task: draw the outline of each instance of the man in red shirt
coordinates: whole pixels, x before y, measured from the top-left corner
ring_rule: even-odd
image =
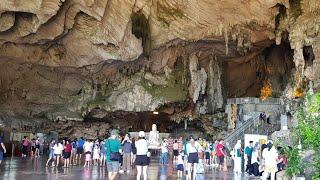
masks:
[[[221,172],[222,168],[224,161],[224,157],[225,155],[224,150],[223,139],[220,139],[220,140],[216,148],[216,154],[218,158],[219,168]]]

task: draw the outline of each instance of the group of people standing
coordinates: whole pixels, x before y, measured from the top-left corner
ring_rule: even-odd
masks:
[[[146,140],[144,131],[140,131],[138,140],[132,139],[128,133],[123,136],[120,136],[117,130],[112,130],[110,137],[103,140],[95,140],[95,141],[88,139],[86,140],[82,137],[77,140],[72,141],[68,140],[64,140],[58,141],[52,140],[49,146],[49,157],[46,164],[47,166],[58,167],[63,158],[64,164],[63,168],[68,168],[72,165],[79,165],[84,161],[84,167],[90,167],[91,165],[103,167],[106,166],[108,171],[108,179],[112,180],[116,178],[118,173],[130,173],[131,169],[135,165],[137,169],[137,179],[141,179],[142,174],[144,179],[147,179],[147,168],[150,161],[149,159],[150,155],[148,149],[148,144]]]
[[[161,144],[160,164],[164,165],[168,164],[168,159],[172,153],[173,158],[173,162],[176,166],[178,179],[181,179],[184,173],[190,178],[195,179],[197,173],[204,173],[206,169],[210,168],[208,167],[217,168],[222,171],[224,167],[223,166],[228,153],[227,154],[227,150],[223,144],[223,140],[217,140],[213,142],[200,138],[196,139],[192,136],[191,136],[183,142],[182,137],[176,139],[168,138],[169,139],[164,138]]]
[[[38,137],[34,138],[31,140],[29,140],[27,136],[24,136],[23,140],[22,141],[22,157],[27,157],[30,151],[31,158],[32,157],[36,157],[34,158],[40,157],[40,150],[43,150],[43,141]],[[28,150],[31,148],[31,151]]]
[[[184,172],[189,179],[195,179],[196,174],[203,173],[210,168],[222,171],[227,171],[229,166],[233,166],[233,170],[236,177],[241,179],[243,170],[247,176],[256,177],[267,179],[270,175],[271,180],[274,180],[276,172],[283,170],[287,162],[287,158],[281,152],[279,155],[279,149],[276,148],[271,141],[265,144],[255,143],[253,146],[253,141],[250,141],[248,146],[243,147],[240,139],[230,151],[225,145],[223,139],[217,140],[213,142],[200,138],[196,139],[192,135],[184,141],[180,138],[174,140],[172,151],[169,145],[168,139],[164,139],[161,144],[160,164],[163,165],[167,164],[171,153],[173,156],[173,162],[176,166],[178,180],[183,177]],[[229,161],[233,160],[233,162]]]
[[[246,174],[250,176],[261,177],[261,179],[265,180],[270,177],[271,180],[274,180],[277,172],[283,170],[287,163],[287,159],[282,150],[280,154],[279,153],[280,148],[276,148],[271,140],[265,144],[261,144],[257,142],[253,145],[253,141],[249,141],[249,145],[244,148],[244,151],[239,139],[237,143],[234,147],[231,154],[234,161],[234,171],[237,175],[242,173],[242,160],[244,160],[246,165],[245,170]]]

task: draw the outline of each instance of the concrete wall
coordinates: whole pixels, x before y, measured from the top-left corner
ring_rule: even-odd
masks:
[[[262,100],[258,98],[248,97],[245,98],[232,98],[227,100],[227,106],[225,107],[230,107],[231,104],[235,104],[237,105],[238,113],[240,120],[243,120],[247,117],[255,113],[265,112],[268,117],[270,114],[270,123],[275,124],[280,124],[280,120],[281,114],[282,114],[286,111],[281,103],[280,99],[274,98],[270,98],[266,100]],[[226,113],[228,114],[228,118],[230,121],[231,117],[231,113],[230,108],[226,108]]]

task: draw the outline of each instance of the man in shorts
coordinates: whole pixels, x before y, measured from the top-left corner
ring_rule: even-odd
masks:
[[[217,146],[216,147],[216,155],[218,159],[219,166],[219,170],[221,171],[223,166],[225,154],[224,151],[223,139],[220,139],[220,140]]]
[[[121,150],[121,143],[119,139],[118,138],[118,131],[116,130],[112,130],[111,132],[111,136],[105,143],[106,154],[107,160],[108,180],[112,180],[116,179],[117,173],[118,173],[120,164],[119,163],[119,159],[111,159],[111,154],[113,153],[115,154],[120,152]]]
[[[77,165],[79,161],[79,164],[81,164],[81,160],[83,152],[83,146],[85,142],[84,138],[82,137],[77,141],[76,145],[77,143],[77,150],[76,161]]]

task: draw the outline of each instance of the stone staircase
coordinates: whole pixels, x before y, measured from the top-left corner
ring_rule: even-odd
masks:
[[[232,147],[236,144],[237,140],[241,140],[244,141],[244,135],[247,134],[255,134],[266,135],[268,136],[273,132],[279,129],[278,128],[276,125],[274,126],[267,124],[266,122],[262,124],[259,119],[259,116],[260,112],[257,112],[253,113],[251,118],[248,119],[242,124],[234,130],[227,135],[224,139],[225,143],[230,147]]]

